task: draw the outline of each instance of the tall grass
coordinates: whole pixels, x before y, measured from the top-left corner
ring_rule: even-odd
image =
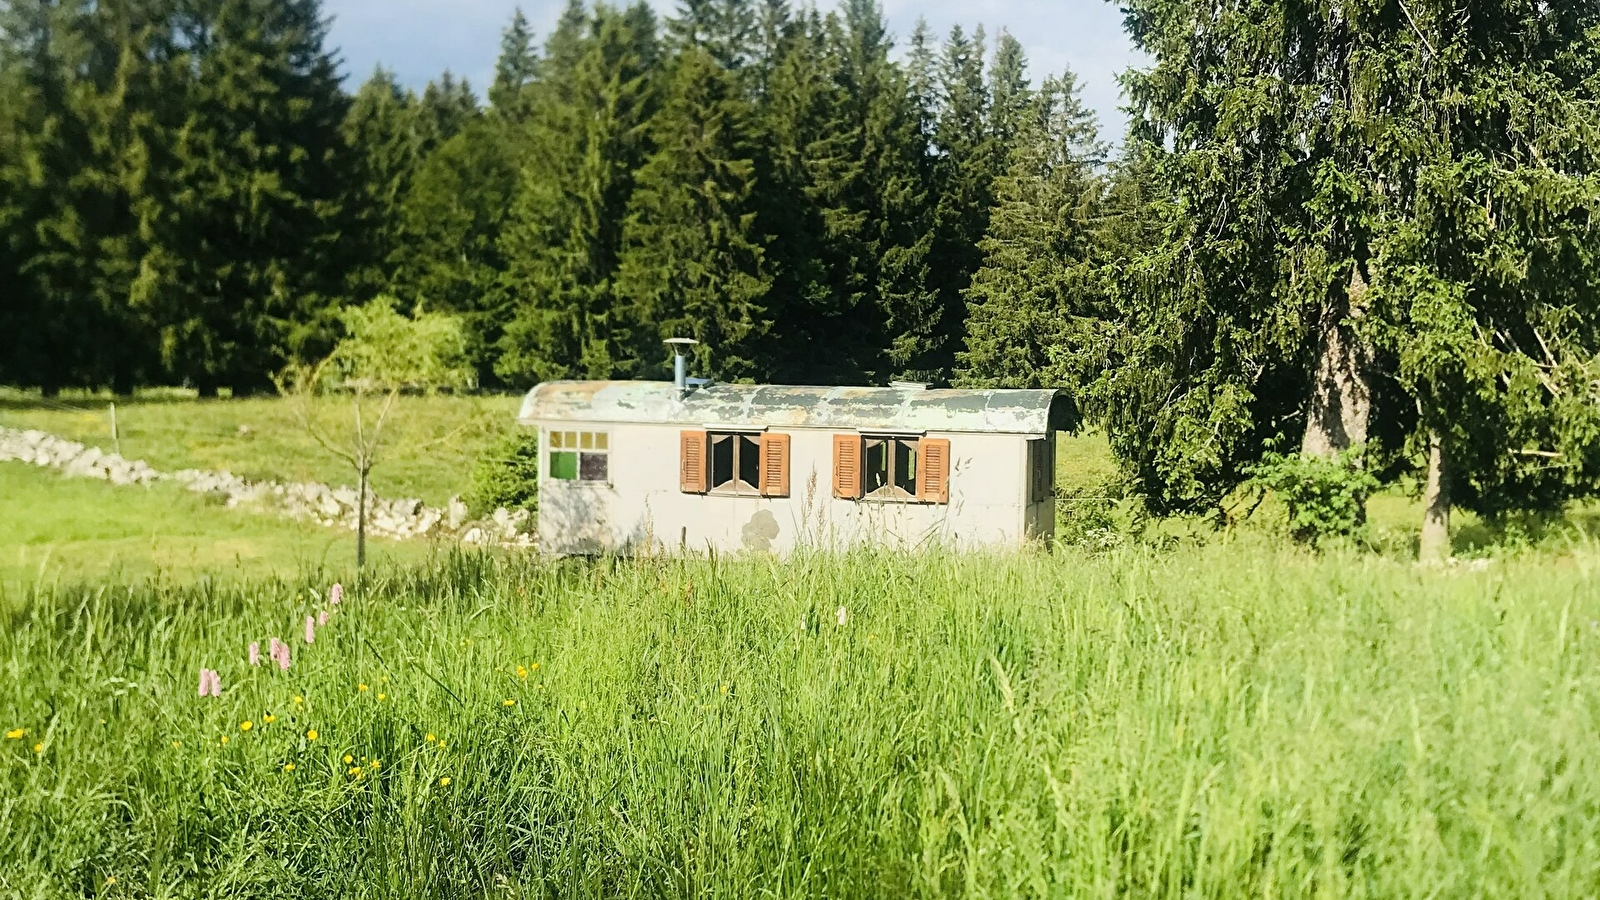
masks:
[[[0,743],[0,895],[751,897],[1061,896],[1066,897],[1577,897],[1600,893],[1600,593],[1589,556],[1508,558],[1482,571],[1433,572],[1375,557],[1309,555],[1235,544],[1153,555],[921,556],[571,563],[555,565],[456,554],[355,587],[310,647],[298,635],[304,615],[324,606],[325,579],[56,589],[25,596],[0,640],[0,727],[28,733]],[[244,663],[246,642],[275,635],[292,640],[296,660],[288,673]],[[200,666],[222,672],[222,698],[195,696]]]

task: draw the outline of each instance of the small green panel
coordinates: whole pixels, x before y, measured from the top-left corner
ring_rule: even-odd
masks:
[[[558,480],[576,480],[578,472],[578,453],[567,451],[557,452],[553,451],[549,453],[550,478]]]

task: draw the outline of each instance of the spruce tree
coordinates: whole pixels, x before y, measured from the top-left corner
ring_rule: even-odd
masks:
[[[420,159],[420,143],[416,128],[417,104],[413,95],[399,86],[390,72],[379,67],[357,91],[342,124],[346,170],[345,188],[342,200],[346,236],[342,249],[346,271],[344,293],[349,302],[362,303],[392,288],[391,262],[409,256],[400,234],[400,212]]]
[[[1098,209],[1098,169],[1104,157],[1092,115],[1082,105],[1074,76],[1070,73],[1047,81],[1015,118],[1010,170],[996,183],[997,203],[981,248],[985,258],[966,293],[968,305],[966,348],[960,355],[960,383],[973,386],[1026,388],[1076,386],[1086,377],[1075,353],[1082,341],[1075,328],[1080,318],[1101,312],[1095,219]]]
[[[160,327],[163,361],[175,376],[189,380],[208,396],[225,384],[242,393],[270,384],[270,375],[314,335],[323,311],[340,290],[332,264],[340,238],[336,216],[340,187],[340,125],[347,109],[332,56],[323,47],[325,20],[318,0],[201,0],[188,6],[175,25],[188,37],[174,60],[184,115],[172,148],[172,165],[157,188],[140,200],[141,230],[152,240],[131,293],[134,301]]]
[[[535,88],[516,193],[500,242],[507,269],[502,284],[507,320],[494,370],[511,385],[565,377],[612,378],[639,372],[638,337],[631,300],[615,290],[623,227],[636,176],[650,148],[647,127],[657,105],[656,69],[659,53],[655,19],[648,7],[640,3],[622,11],[599,6],[591,17],[578,17],[571,6],[547,44],[543,74]]]
[[[512,20],[502,35],[500,56],[497,61],[494,80],[488,92],[488,100],[495,114],[508,122],[519,124],[527,119],[529,104],[529,89],[538,74],[539,62],[533,39],[534,35],[522,10],[519,6],[514,12]]]
[[[618,293],[640,304],[639,320],[654,326],[655,334],[638,334],[640,357],[664,357],[649,344],[671,336],[695,338],[694,360],[697,371],[726,381],[766,377],[771,277],[765,259],[766,238],[757,229],[749,106],[741,95],[737,78],[704,49],[688,45],[674,61],[671,87],[663,109],[650,126],[656,150],[641,170],[628,215]]]

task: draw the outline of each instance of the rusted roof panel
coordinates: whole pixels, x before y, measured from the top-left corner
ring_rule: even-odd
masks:
[[[1055,390],[988,390],[714,384],[696,389],[680,400],[677,389],[670,382],[605,381],[562,381],[542,383],[527,394],[517,420],[524,425],[555,421],[748,427],[817,428],[916,433],[953,432],[1039,435],[1076,428],[1078,415],[1069,398]]]

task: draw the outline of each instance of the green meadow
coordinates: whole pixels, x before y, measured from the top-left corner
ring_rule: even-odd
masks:
[[[823,557],[565,562],[445,554],[407,567],[380,567],[329,607],[329,575],[208,581],[173,587],[121,582],[39,588],[19,600],[0,639],[0,821],[6,822],[0,888],[6,896],[449,897],[1585,897],[1600,891],[1600,557],[1591,552],[1507,554],[1484,566],[1432,571],[1370,554],[1312,554],[1247,540],[1158,552]],[[248,665],[247,644],[285,639],[292,667]],[[196,695],[201,666],[219,671],[221,696]],[[334,614],[306,645],[302,623],[325,610]]]

